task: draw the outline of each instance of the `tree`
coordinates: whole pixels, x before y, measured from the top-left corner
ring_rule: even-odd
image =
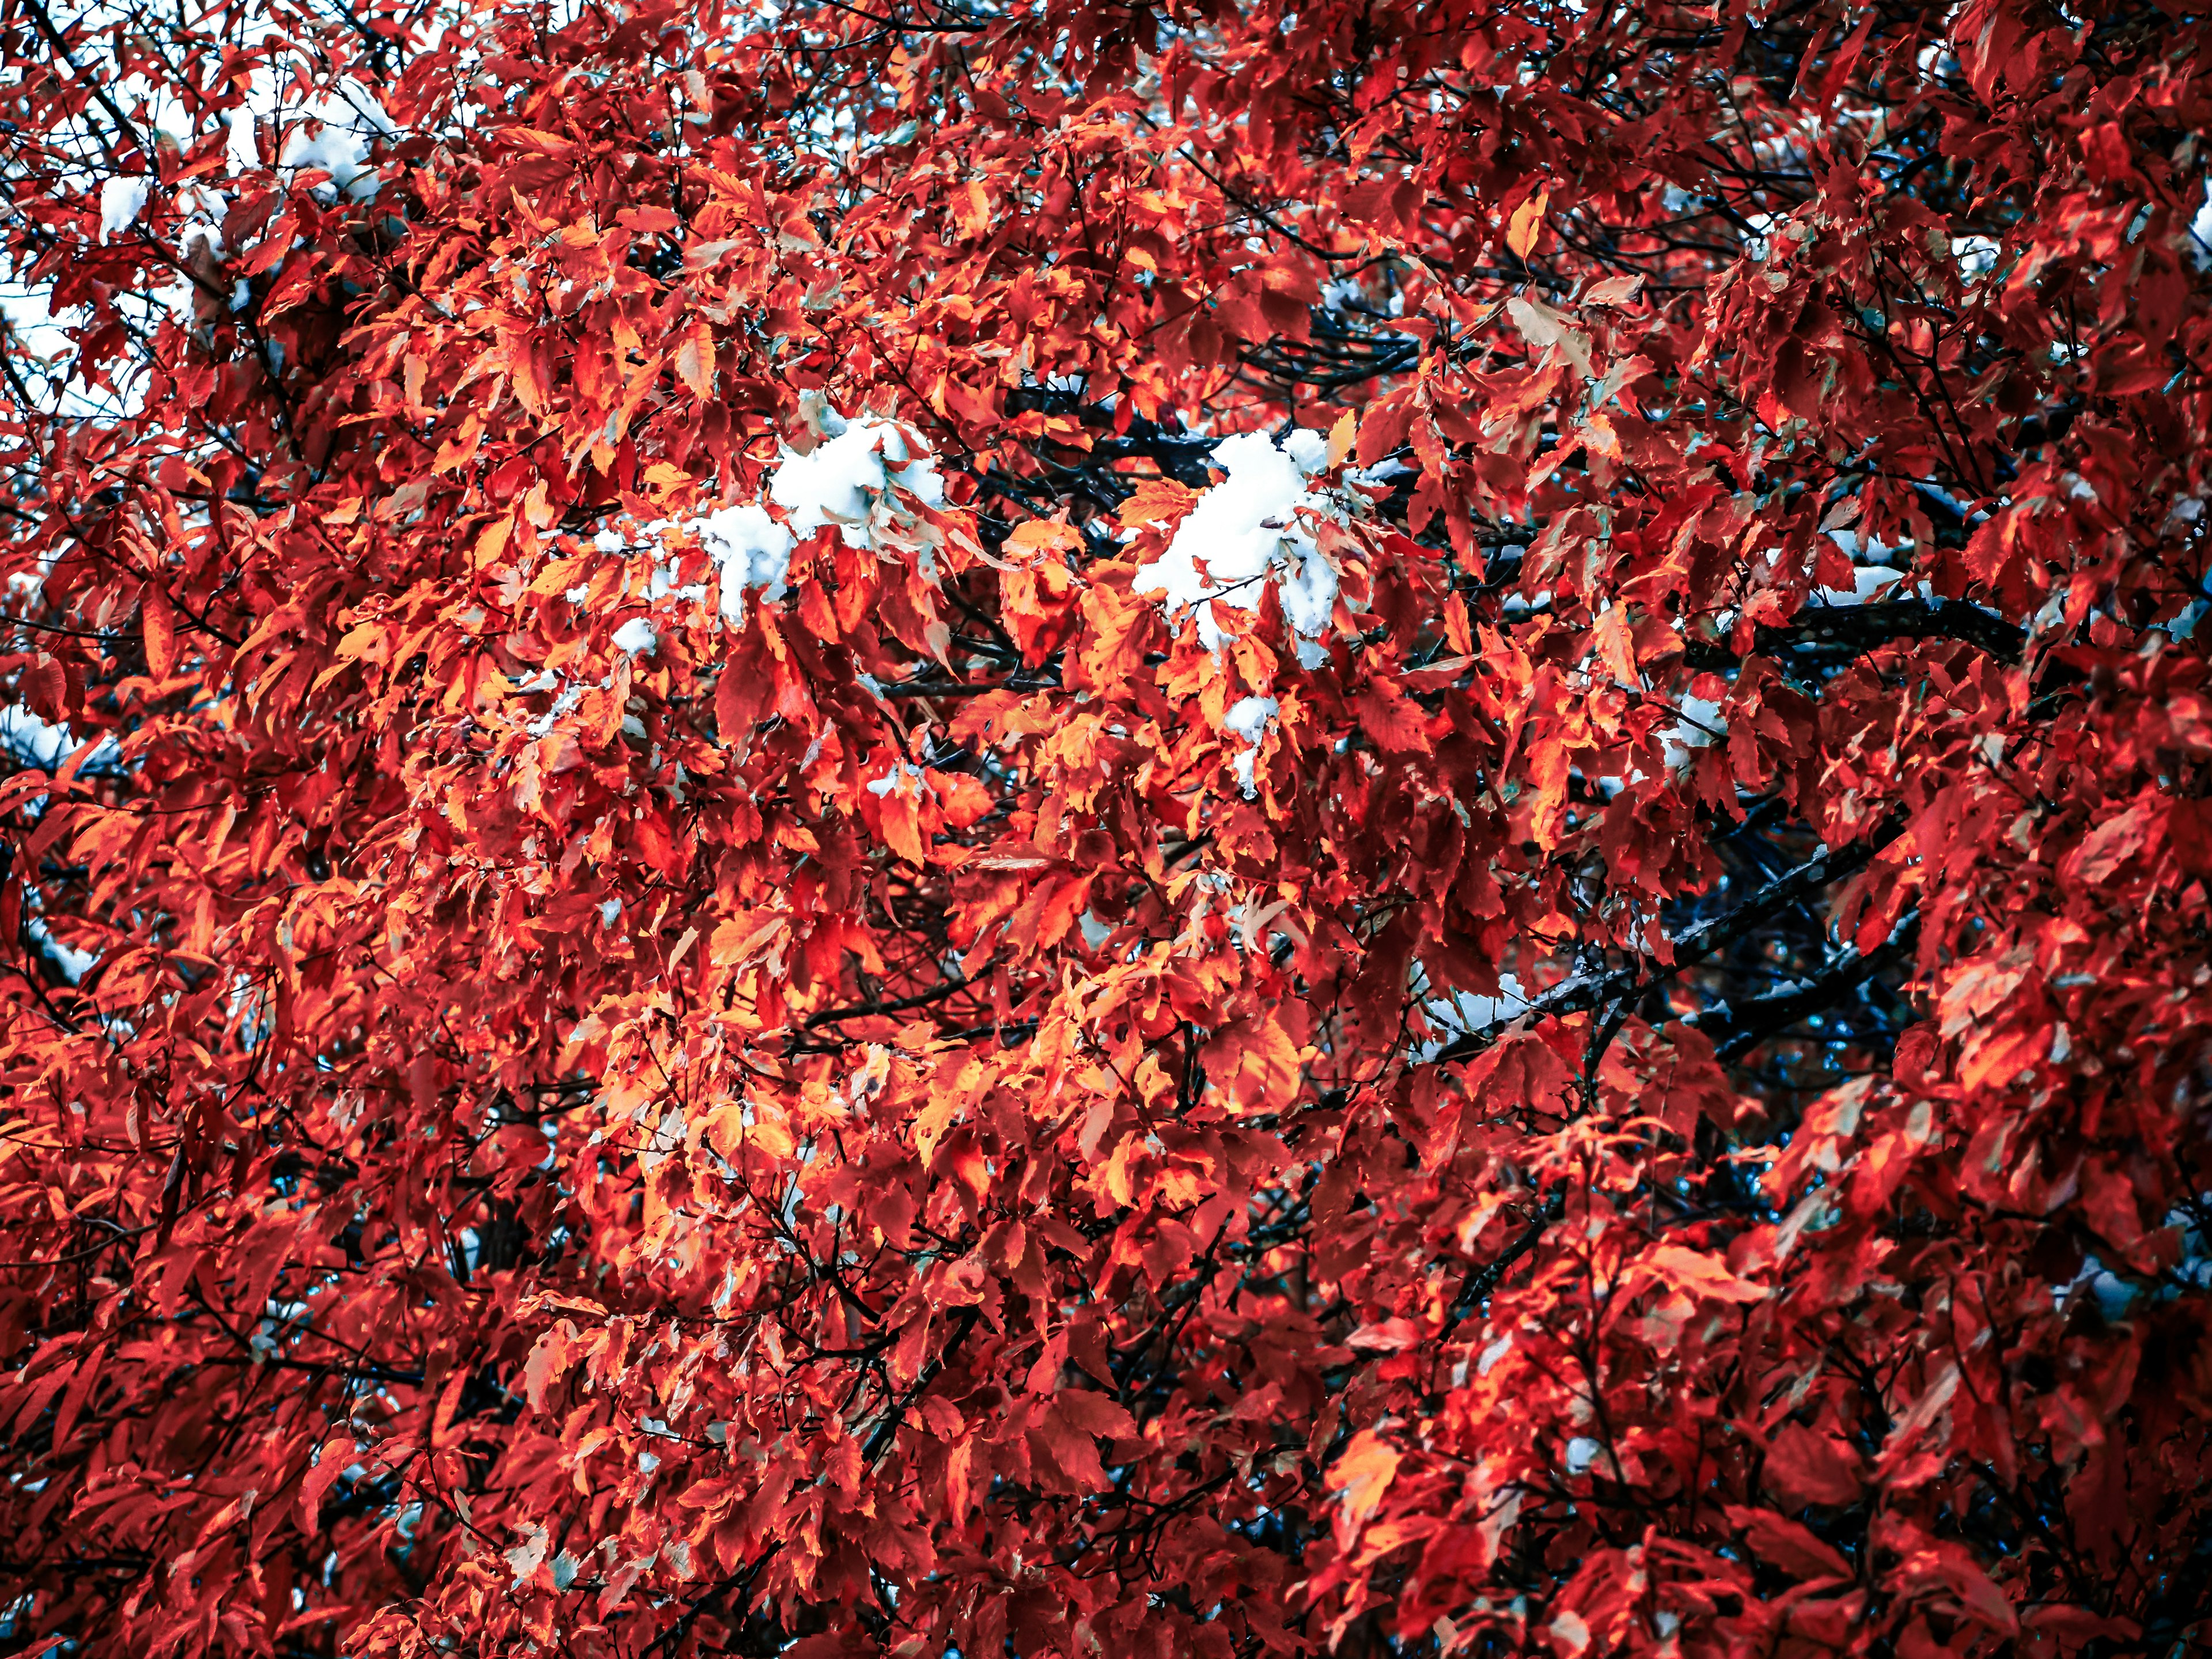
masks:
[[[2212,692],[2203,640],[2211,240],[2205,21],[2179,6],[1384,0],[1133,7],[889,0],[766,6],[461,4],[0,1],[9,258],[0,1079],[0,1645],[104,1655],[2178,1655],[2212,1617],[2208,1105],[2212,1105]]]

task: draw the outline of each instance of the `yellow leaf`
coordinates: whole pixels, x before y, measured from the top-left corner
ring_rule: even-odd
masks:
[[[1355,1528],[1375,1512],[1391,1484],[1401,1460],[1399,1452],[1371,1431],[1363,1431],[1351,1441],[1328,1475],[1329,1485],[1343,1494],[1346,1517]]]
[[[1352,453],[1357,439],[1357,421],[1352,412],[1347,410],[1341,414],[1333,426],[1329,436],[1326,465],[1333,470]]]
[[[1522,204],[1510,217],[1507,232],[1507,245],[1517,258],[1526,261],[1534,248],[1542,228],[1544,215],[1548,199],[1548,189],[1540,191]]]

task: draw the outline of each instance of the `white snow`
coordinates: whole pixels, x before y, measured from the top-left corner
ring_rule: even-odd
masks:
[[[1224,727],[1243,738],[1247,744],[1257,745],[1269,720],[1277,712],[1279,707],[1278,699],[1255,695],[1244,697],[1229,709],[1224,715]]]
[[[141,216],[149,198],[150,181],[144,176],[110,178],[103,182],[100,191],[100,240],[104,245],[110,237],[129,228]]]
[[[886,798],[895,793],[905,798],[918,799],[924,793],[925,781],[921,769],[903,762],[894,762],[889,770],[881,776],[868,781],[865,786],[871,793],[881,798]]]
[[[320,170],[328,173],[337,188],[349,191],[362,175],[367,149],[360,137],[342,125],[311,119],[301,123],[289,135],[280,155],[279,166],[289,168]]]
[[[621,625],[611,638],[616,647],[633,656],[651,653],[657,649],[658,635],[651,622],[641,617],[633,617]]]
[[[1526,1009],[1529,1002],[1516,975],[1510,972],[1498,976],[1499,993],[1494,997],[1462,991],[1428,1001],[1424,1009],[1433,1024],[1455,1035],[1464,1036],[1479,1032],[1500,1021],[1514,1018]]]
[[[1311,428],[1299,428],[1291,431],[1280,446],[1303,471],[1310,475],[1317,474],[1326,470],[1329,441],[1324,434]]]
[[[2001,253],[2000,246],[1992,239],[1980,234],[1966,234],[1955,239],[1952,244],[1952,254],[1963,278],[1970,283],[1978,281],[1996,270]]]
[[[831,435],[805,455],[787,448],[769,485],[769,498],[787,511],[791,533],[802,538],[834,523],[848,547],[870,545],[869,526],[878,507],[896,506],[888,500],[894,483],[933,507],[943,505],[944,481],[928,453],[911,453],[903,431],[891,422],[865,416],[848,423],[826,410],[822,424]]]
[[[225,113],[227,170],[232,176],[258,167],[260,163],[254,116],[250,109],[241,105]]]
[[[1200,641],[1214,651],[1235,634],[1219,617],[1223,609],[1257,610],[1261,582],[1274,580],[1286,620],[1299,640],[1299,659],[1310,668],[1327,659],[1317,641],[1328,631],[1339,585],[1338,571],[1320,552],[1302,514],[1333,514],[1333,503],[1307,489],[1307,468],[1261,432],[1224,438],[1213,449],[1213,461],[1229,474],[1224,482],[1203,493],[1160,558],[1139,568],[1132,591],[1160,595],[1171,621],[1183,611],[1195,609]]]
[[[1419,469],[1394,456],[1385,458],[1371,468],[1349,470],[1343,475],[1346,483],[1378,488],[1385,486],[1392,478],[1415,473]]]
[[[343,81],[335,87],[336,94],[302,112],[287,134],[279,154],[280,168],[316,169],[329,173],[334,188],[359,201],[374,194],[380,179],[368,161],[368,143],[374,138],[396,137],[399,130],[373,94],[356,82]],[[234,112],[229,142],[231,160],[238,162],[245,149]]]
[[[1691,765],[1692,750],[1710,745],[1727,733],[1727,721],[1717,702],[1686,695],[1680,699],[1677,707],[1683,718],[1662,733],[1662,758],[1671,770],[1680,771]]]
[[[1279,709],[1279,699],[1255,695],[1244,697],[1229,708],[1224,716],[1224,727],[1242,740],[1247,747],[1233,757],[1232,763],[1243,794],[1249,799],[1256,795],[1255,763],[1266,728]]]
[[[1516,1018],[1529,1006],[1529,1000],[1516,975],[1510,972],[1498,975],[1498,994],[1494,997],[1461,990],[1441,995],[1425,994],[1432,986],[1424,968],[1417,972],[1414,994],[1423,997],[1423,1011],[1435,1035],[1413,1048],[1414,1059],[1425,1063],[1433,1060],[1452,1040],[1478,1034],[1499,1023]]]
[[[734,627],[743,625],[746,610],[746,589],[757,586],[771,602],[783,594],[789,561],[796,539],[792,529],[775,520],[758,503],[744,503],[717,510],[689,526],[714,559],[720,573],[721,615]]]

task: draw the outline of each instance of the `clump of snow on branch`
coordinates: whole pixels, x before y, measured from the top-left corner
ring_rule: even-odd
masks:
[[[1912,583],[1906,580],[1908,573],[1889,562],[1895,556],[1910,553],[1911,544],[1908,541],[1894,548],[1872,538],[1863,538],[1851,528],[1835,528],[1826,532],[1837,547],[1856,562],[1851,586],[1822,587],[1816,592],[1816,601],[1833,609],[1911,596],[1928,598],[1931,591],[1927,582]]]
[[[328,173],[335,190],[359,201],[374,194],[380,180],[368,159],[368,144],[375,139],[396,137],[400,131],[372,93],[356,82],[346,81],[337,85],[334,95],[306,110],[286,134],[278,161],[279,168]],[[243,139],[234,120],[228,139],[233,159],[242,157],[252,138],[250,130]]]
[[[1676,704],[1682,717],[1662,734],[1664,764],[1677,773],[1686,769],[1692,763],[1692,752],[1726,738],[1728,723],[1717,702],[1685,694]]]
[[[102,243],[133,226],[143,212],[149,198],[150,181],[144,176],[109,178],[104,181],[100,191],[100,237]]]
[[[1328,632],[1339,585],[1339,572],[1318,548],[1310,526],[1312,517],[1339,515],[1338,504],[1309,488],[1310,477],[1326,465],[1327,444],[1319,434],[1300,430],[1282,447],[1261,433],[1247,433],[1224,439],[1214,448],[1212,460],[1228,473],[1224,482],[1203,493],[1161,556],[1139,569],[1132,591],[1160,595],[1170,619],[1194,609],[1200,641],[1212,650],[1235,634],[1219,617],[1223,608],[1256,611],[1264,583],[1274,581],[1286,621],[1297,638],[1300,662],[1311,668],[1326,659],[1317,641]]]
[[[1440,995],[1425,995],[1423,1011],[1435,1036],[1417,1048],[1417,1057],[1425,1061],[1435,1059],[1453,1040],[1480,1034],[1498,1024],[1517,1017],[1529,1007],[1529,1000],[1517,977],[1510,972],[1499,975],[1498,995],[1491,996],[1460,990]],[[1418,988],[1425,992],[1427,982],[1425,973],[1417,970]]]
[[[914,552],[924,576],[933,576],[938,532],[911,509],[902,495],[939,507],[945,499],[945,483],[933,456],[893,422],[867,416],[848,422],[823,405],[811,413],[823,440],[805,453],[787,448],[768,481],[767,499],[782,511],[781,519],[758,501],[725,505],[688,520],[660,520],[639,526],[635,538],[612,528],[598,532],[592,543],[601,553],[621,554],[641,544],[665,550],[671,534],[690,538],[707,554],[717,569],[720,616],[732,628],[744,624],[750,591],[757,589],[771,602],[786,593],[790,559],[800,538],[834,525],[847,544],[882,553]],[[704,599],[703,584],[679,584],[678,562],[656,559],[645,592],[647,601]],[[651,651],[658,639],[641,618],[619,631],[616,643],[633,654]],[[570,601],[581,604],[589,597],[588,586],[568,591]]]
[[[934,508],[943,504],[945,486],[933,455],[910,446],[905,430],[892,422],[866,416],[849,422],[826,408],[816,417],[826,438],[805,454],[787,448],[769,483],[769,499],[785,510],[791,532],[802,538],[833,524],[848,546],[860,548],[875,544],[875,530],[890,527],[905,515],[891,493],[894,484]]]
[[[747,589],[761,588],[766,599],[773,601],[784,594],[790,556],[797,541],[791,529],[773,518],[760,504],[749,502],[724,507],[691,522],[689,527],[715,562],[720,574],[720,614],[733,627],[742,626],[746,614]]]
[[[1279,708],[1279,699],[1255,695],[1246,696],[1230,708],[1224,717],[1224,728],[1244,742],[1244,749],[1233,757],[1232,763],[1243,793],[1249,799],[1256,795],[1255,767],[1259,749],[1267,726]]]

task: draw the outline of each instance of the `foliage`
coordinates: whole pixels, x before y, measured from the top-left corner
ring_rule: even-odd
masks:
[[[120,1655],[2168,1655],[2207,1619],[2212,700],[2204,644],[2208,39],[2179,6],[1457,0],[1091,5],[1058,0],[314,6],[3,3],[8,368],[0,1194],[0,1650]]]

